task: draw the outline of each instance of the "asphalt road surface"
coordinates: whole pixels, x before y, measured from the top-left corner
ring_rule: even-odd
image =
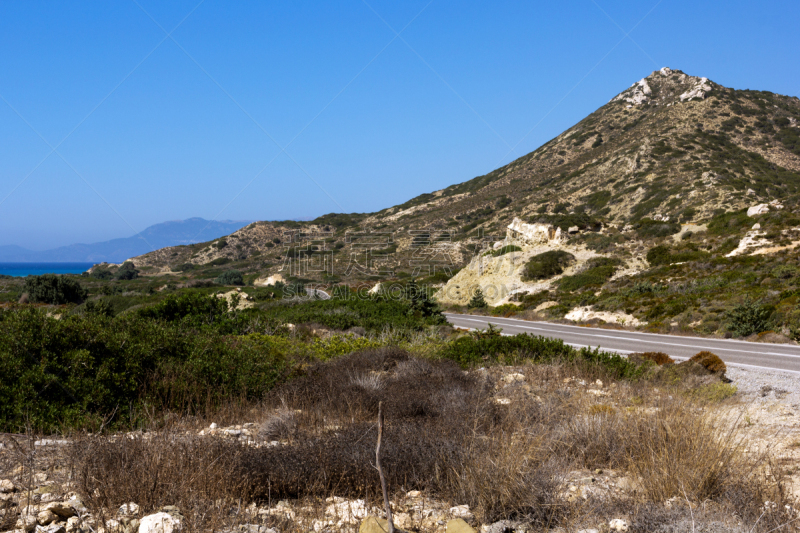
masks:
[[[506,318],[453,314],[446,313],[447,320],[456,327],[486,329],[488,322],[503,329],[503,334],[526,333],[561,339],[576,348],[589,347],[626,354],[635,352],[660,351],[668,354],[676,359],[686,359],[703,350],[711,351],[721,357],[728,365],[752,368],[759,368],[786,371],[798,374],[800,380],[800,346],[784,344],[752,343],[743,341],[645,333],[594,328]]]

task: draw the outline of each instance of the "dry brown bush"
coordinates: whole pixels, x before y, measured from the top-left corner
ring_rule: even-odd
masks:
[[[725,364],[717,355],[707,351],[701,351],[688,360],[702,365],[707,371],[714,373],[725,373],[727,369]]]
[[[499,381],[504,371],[497,369],[467,374],[451,363],[421,360],[393,347],[352,354],[308,370],[306,375],[276,390],[263,409],[262,438],[285,441],[279,446],[250,447],[233,441],[174,432],[127,438],[92,437],[75,447],[73,462],[79,488],[94,508],[111,508],[132,500],[150,510],[168,503],[204,518],[196,523],[198,529],[231,520],[231,509],[251,501],[266,503],[283,498],[322,498],[333,495],[378,500],[380,486],[374,463],[377,403],[384,400],[388,410],[382,463],[392,492],[421,490],[449,503],[469,505],[481,523],[512,518],[541,527],[571,527],[574,520],[607,519],[610,512],[630,515],[638,532],[683,515],[678,509],[647,519],[641,511],[677,496],[715,510],[707,517],[735,517],[753,525],[759,518],[764,500],[785,504],[780,472],[770,468],[770,458],[746,453],[735,424],[715,420],[713,411],[701,409],[684,395],[653,395],[651,384],[614,383],[613,396],[598,397],[568,378],[597,379],[597,370],[568,365],[530,366],[518,369],[527,379],[509,384]],[[636,480],[637,492],[611,495],[608,500],[569,503],[563,498],[566,474],[579,469],[612,469]],[[775,526],[786,516],[776,513],[760,519],[755,531]],[[496,394],[513,400],[506,406],[493,401]]]
[[[653,361],[656,365],[661,366],[669,364],[673,364],[676,362],[668,354],[661,352],[646,352],[642,353],[632,354],[628,357],[637,356],[645,360]]]

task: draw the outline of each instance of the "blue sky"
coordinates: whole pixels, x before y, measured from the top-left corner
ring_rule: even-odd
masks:
[[[800,4],[786,1],[726,2],[577,0],[568,2],[409,0],[402,2],[370,0],[263,2],[116,0],[109,2],[0,2],[0,244],[15,244],[34,249],[127,236],[157,222],[193,217],[260,220],[313,217],[329,212],[371,212],[483,174],[535,149],[653,70],[666,65],[735,88],[752,88],[793,95],[800,93],[797,35]]]

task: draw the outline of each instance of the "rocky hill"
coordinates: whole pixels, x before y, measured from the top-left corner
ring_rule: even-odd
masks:
[[[460,268],[487,260],[510,263],[504,279],[512,286],[488,301],[492,304],[505,303],[518,294],[553,286],[553,280],[524,284],[522,268],[533,256],[551,249],[570,249],[575,259],[561,275],[576,274],[599,265],[586,263],[596,256],[615,259],[614,279],[650,268],[646,253],[658,244],[681,247],[694,246],[694,252],[725,256],[741,246],[740,254],[778,252],[794,247],[791,232],[800,189],[800,99],[761,91],[728,89],[708,79],[663,67],[630,86],[582,121],[530,153],[490,173],[370,214],[329,214],[309,222],[257,222],[218,240],[189,246],[166,248],[132,259],[148,273],[188,271],[227,263],[253,275],[264,276],[280,272],[286,277],[329,282],[359,282],[425,276],[431,281],[445,281]],[[562,232],[557,243],[515,241],[511,224],[541,224]],[[466,284],[454,295],[455,278],[439,298],[461,305],[485,279],[479,266],[478,274],[459,274]],[[498,241],[521,248],[515,255],[487,254]],[[760,221],[765,228],[751,228]]]

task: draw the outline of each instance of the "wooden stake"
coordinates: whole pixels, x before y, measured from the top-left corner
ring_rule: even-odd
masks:
[[[378,423],[378,434],[376,450],[376,466],[379,474],[386,511],[386,515],[388,524],[388,533],[396,533],[393,521],[386,481],[381,467],[380,458],[380,452],[384,422],[383,406],[382,402],[379,402]]]

